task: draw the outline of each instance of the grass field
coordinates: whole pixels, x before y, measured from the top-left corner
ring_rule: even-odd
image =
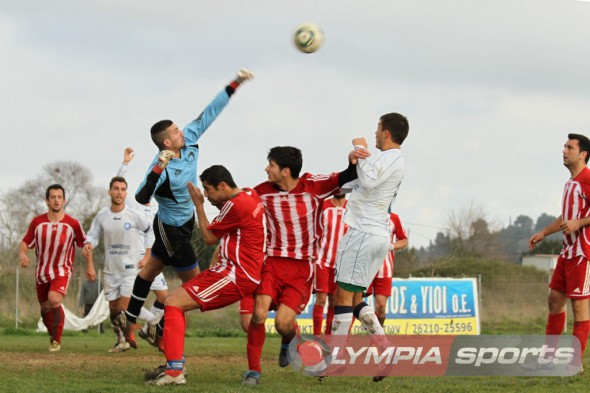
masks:
[[[263,354],[263,383],[255,387],[240,386],[241,376],[247,367],[245,352],[245,337],[187,337],[186,348],[188,377],[186,386],[162,387],[145,386],[143,378],[143,372],[163,363],[163,356],[147,344],[140,343],[140,349],[118,354],[110,354],[106,351],[114,344],[113,337],[110,333],[101,335],[91,332],[86,334],[72,333],[65,336],[62,341],[62,351],[58,353],[47,353],[48,335],[33,333],[27,336],[9,335],[0,335],[0,392],[123,392],[127,393],[160,391],[197,392],[350,392],[500,392],[587,392],[589,375],[568,378],[464,377],[390,377],[376,384],[368,377],[329,377],[320,382],[314,378],[304,376],[288,367],[281,370],[276,363],[280,340],[276,337],[268,337]]]
[[[32,277],[22,277],[20,315],[22,328],[14,334],[13,286],[14,277],[4,274],[0,279],[0,293],[8,300],[0,305],[0,392],[123,392],[127,393],[160,391],[197,392],[339,392],[429,392],[588,392],[590,379],[590,371],[585,376],[568,378],[458,377],[390,377],[379,383],[373,383],[369,377],[329,377],[320,382],[314,378],[306,377],[290,368],[280,369],[277,364],[279,337],[269,336],[263,354],[263,383],[255,387],[241,387],[241,375],[247,368],[245,349],[246,339],[240,328],[237,306],[205,313],[188,313],[186,348],[188,377],[186,386],[164,387],[151,387],[144,384],[143,375],[145,371],[164,363],[164,357],[147,344],[122,354],[110,354],[106,352],[114,343],[114,335],[108,330],[106,334],[65,332],[62,352],[54,354],[47,353],[48,335],[32,333],[39,317]],[[481,334],[541,334],[545,331],[547,283],[546,273],[508,263],[473,260],[454,260],[435,265],[428,272],[420,270],[412,271],[414,276],[469,277],[482,276]],[[72,310],[77,306],[76,287],[72,286],[67,299]],[[590,370],[590,361],[588,355],[585,360],[586,369]],[[570,330],[572,312],[568,312]]]

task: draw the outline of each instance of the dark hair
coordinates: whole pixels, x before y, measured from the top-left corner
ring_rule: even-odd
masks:
[[[298,178],[302,167],[302,156],[301,152],[298,148],[287,146],[278,146],[270,149],[267,158],[269,162],[274,161],[278,165],[281,170],[285,168],[290,169],[291,175],[294,178]]]
[[[163,141],[168,135],[164,132],[174,123],[170,120],[161,120],[156,123],[152,126],[150,131],[152,140],[160,150],[164,150]]]
[[[213,165],[203,171],[200,177],[201,182],[206,182],[210,185],[217,189],[220,182],[225,182],[229,187],[234,188],[238,188],[234,181],[231,174],[224,166],[220,165]]]
[[[381,119],[382,130],[388,130],[393,141],[398,144],[401,145],[406,138],[408,134],[409,130],[409,124],[407,119],[402,115],[398,113],[389,113],[381,116],[380,121]]]
[[[113,183],[117,182],[121,182],[125,184],[127,188],[128,184],[125,178],[120,176],[116,176],[112,178],[109,184],[109,189],[111,189],[113,185]]]
[[[47,200],[49,199],[50,191],[51,190],[62,190],[63,196],[65,200],[65,191],[63,187],[59,184],[53,184],[46,188],[45,199]]]
[[[582,152],[586,152],[587,154],[585,160],[587,164],[590,158],[590,140],[589,138],[585,136],[580,134],[571,133],[569,134],[568,135],[568,139],[573,140],[577,140],[579,145],[579,151]]]

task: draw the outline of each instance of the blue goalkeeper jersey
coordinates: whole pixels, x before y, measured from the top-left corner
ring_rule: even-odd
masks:
[[[199,116],[184,128],[185,145],[181,150],[180,158],[173,158],[159,177],[152,195],[158,203],[158,216],[163,223],[174,226],[181,226],[194,216],[194,205],[187,189],[187,182],[197,183],[197,162],[199,154],[199,149],[197,142],[204,133],[225,107],[233,90],[228,86],[214,98]],[[139,199],[138,194],[145,188],[152,188],[146,185],[154,176],[152,169],[158,161],[158,153],[150,164],[148,173],[136,192],[136,197],[140,203],[148,203]]]

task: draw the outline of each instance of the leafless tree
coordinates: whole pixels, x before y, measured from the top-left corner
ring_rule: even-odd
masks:
[[[477,206],[473,202],[457,211],[452,211],[447,218],[448,235],[451,241],[452,253],[459,255],[464,255],[494,257],[498,257],[502,256],[501,246],[494,234],[494,230],[497,225],[488,217],[488,214],[482,206]]]

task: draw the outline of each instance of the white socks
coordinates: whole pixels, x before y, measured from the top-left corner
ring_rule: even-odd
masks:
[[[341,310],[336,310],[338,307],[336,305],[335,310],[334,319],[333,320],[331,329],[333,335],[348,335],[353,319],[353,314],[351,309],[349,312],[337,312]]]
[[[371,334],[378,335],[385,335],[385,333],[372,307],[371,307],[365,303],[360,303],[365,305],[359,310],[358,317],[363,327]]]
[[[139,314],[138,318],[146,321],[151,324],[155,317],[155,315],[144,307],[142,307]]]

